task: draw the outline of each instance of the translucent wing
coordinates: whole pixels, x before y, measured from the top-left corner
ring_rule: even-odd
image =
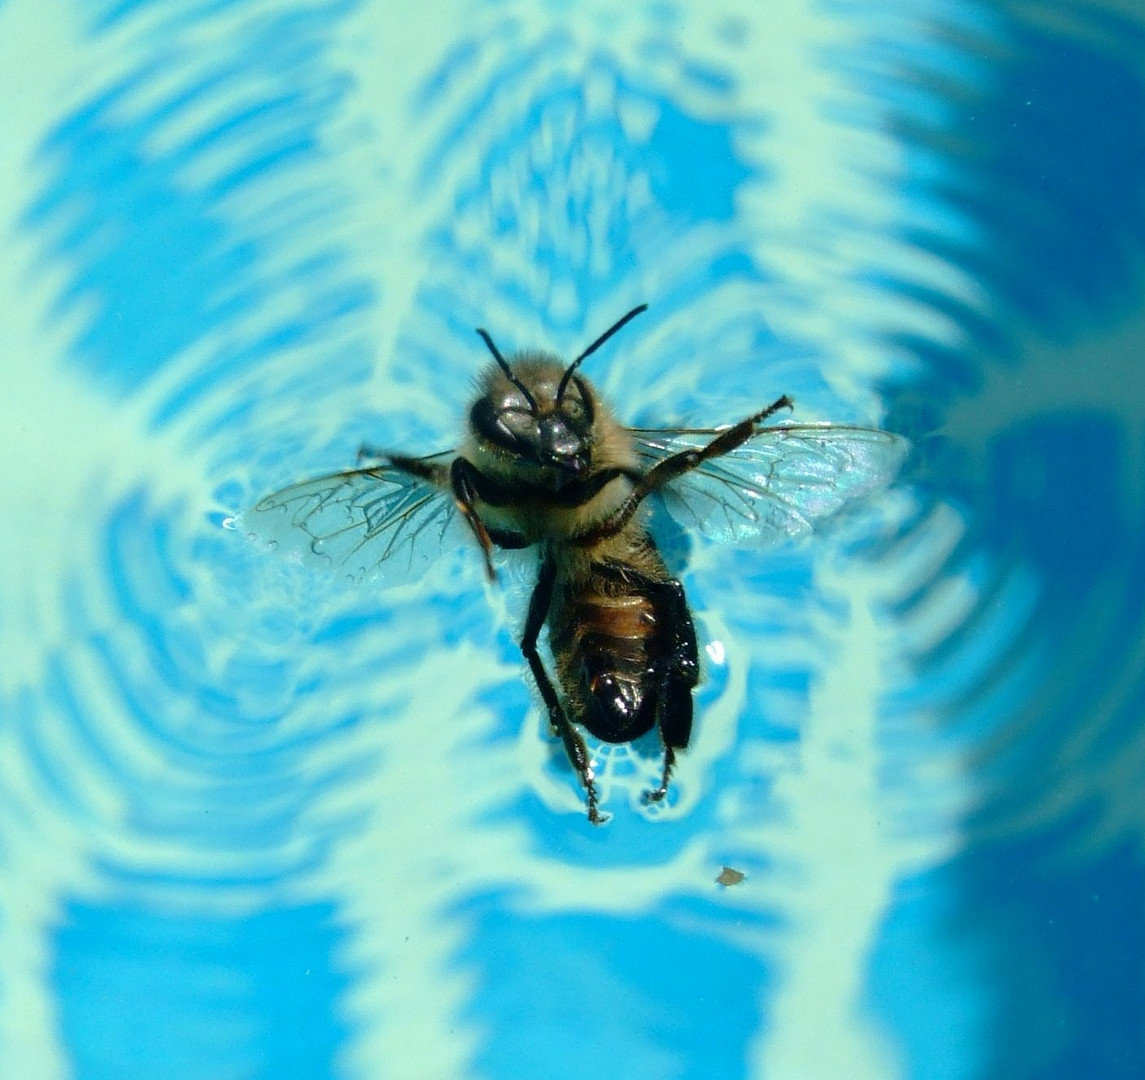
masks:
[[[256,538],[308,558],[316,558],[355,577],[377,577],[389,580],[408,580],[417,576],[445,549],[462,547],[468,534],[457,519],[448,481],[448,466],[454,455],[452,451],[417,459],[434,478],[428,479],[388,465],[378,465],[324,476],[294,484],[267,496],[240,516],[239,524]]]
[[[895,476],[910,446],[901,436],[875,429],[832,424],[783,424],[765,428],[731,453],[710,460],[668,484],[661,495],[666,509],[680,524],[718,541],[751,540],[762,546],[771,546],[812,531],[815,523],[834,514],[846,504],[886,485]],[[705,446],[720,432],[702,429],[632,429],[637,450],[647,469],[676,453]]]

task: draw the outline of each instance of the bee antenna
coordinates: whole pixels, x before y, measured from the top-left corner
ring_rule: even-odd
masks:
[[[637,315],[647,310],[648,304],[641,304],[630,311],[620,319],[601,335],[578,356],[569,366],[564,373],[558,388],[556,398],[557,404],[561,401],[573,374],[580,364]]]
[[[526,386],[516,377],[508,363],[502,355],[486,330],[478,327],[475,331],[481,336],[496,361],[512,384],[522,393],[534,414],[539,409],[536,400]]]

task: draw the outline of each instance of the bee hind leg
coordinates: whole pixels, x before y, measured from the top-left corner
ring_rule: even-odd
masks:
[[[561,710],[559,719],[554,718],[550,710],[550,719],[563,741],[568,758],[578,774],[586,792],[587,815],[590,822],[595,825],[603,824],[609,816],[600,812],[598,808],[598,797],[595,785],[595,778],[588,752],[584,741]]]
[[[666,669],[661,679],[656,705],[656,726],[664,746],[664,759],[659,787],[644,793],[645,803],[661,802],[666,796],[677,750],[685,749],[689,743],[693,721],[693,690],[699,680],[698,650],[693,621],[688,610],[683,587],[679,581],[671,579],[661,588],[662,619],[671,630],[671,649],[666,661]]]
[[[645,803],[654,803],[662,801],[667,795],[671,772],[675,762],[675,751],[673,747],[666,745],[661,779],[659,787],[645,792],[643,798]]]
[[[689,740],[693,716],[692,682],[682,679],[677,672],[670,671],[662,683],[657,703],[657,726],[664,748],[664,756],[660,782],[656,788],[645,792],[643,798],[644,803],[657,803],[663,801],[667,795],[677,750],[686,748]]]
[[[542,564],[537,583],[531,598],[525,628],[520,647],[547,708],[551,729],[561,737],[568,758],[586,791],[587,815],[590,822],[595,825],[603,824],[609,817],[598,810],[598,797],[590,757],[584,740],[569,721],[537,650],[537,642],[550,605],[556,568],[551,559],[546,558]]]

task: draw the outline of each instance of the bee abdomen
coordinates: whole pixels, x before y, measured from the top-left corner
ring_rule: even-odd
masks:
[[[648,643],[657,632],[656,613],[650,600],[641,596],[581,597],[566,605],[559,626],[554,626],[554,645],[559,652],[568,652],[593,666],[591,660],[609,660],[608,665],[622,673],[629,668],[633,674],[643,670],[647,662]]]
[[[632,594],[620,596],[569,596],[551,627],[551,640],[564,690],[578,721],[598,737],[611,742],[626,742],[650,730],[656,722],[656,692],[652,672],[656,665],[660,632],[656,609],[651,598]]]

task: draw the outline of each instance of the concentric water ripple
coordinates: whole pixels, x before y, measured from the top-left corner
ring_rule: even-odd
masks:
[[[968,4],[624,6],[510,2],[31,5],[0,5],[0,99],[8,105],[0,200],[6,240],[0,408],[10,440],[0,604],[0,1077],[581,1077],[587,1069],[619,1077],[1137,1077],[1145,1064],[1142,912],[1145,384],[1141,376],[1145,23],[1123,4]],[[240,513],[277,486],[351,465],[362,442],[418,453],[454,446],[488,329],[502,346],[576,352],[623,311],[646,300],[651,311],[590,359],[591,374],[628,423],[727,423],[787,391],[802,418],[884,423],[916,443],[903,483],[803,546],[766,554],[666,538],[692,597],[706,659],[696,735],[666,809],[641,805],[656,747],[596,747],[610,824],[588,828],[577,783],[532,701],[515,644],[528,587],[527,561],[488,590],[473,552],[446,552],[422,580],[387,588],[340,579],[298,547],[248,543]],[[723,865],[747,875],[731,888],[714,884]]]

